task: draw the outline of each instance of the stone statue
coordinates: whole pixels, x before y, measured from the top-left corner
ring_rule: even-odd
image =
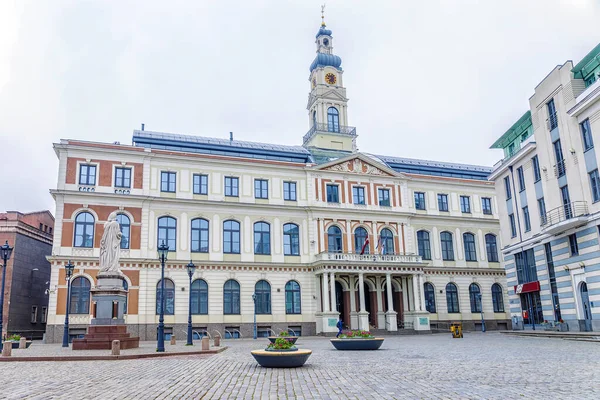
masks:
[[[115,211],[109,215],[108,220],[104,225],[104,232],[101,240],[100,251],[100,268],[99,275],[122,275],[119,268],[120,246],[122,235],[119,224],[117,221],[117,212]]]

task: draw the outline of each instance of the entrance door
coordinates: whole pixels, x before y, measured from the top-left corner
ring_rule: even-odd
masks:
[[[587,286],[586,282],[582,282],[580,286],[580,292],[583,310],[584,324],[585,331],[592,331],[592,315]]]
[[[534,324],[540,324],[544,321],[541,300],[539,292],[532,292],[528,293],[520,294],[521,302],[522,312],[524,324],[529,325]]]
[[[350,326],[350,321],[346,321],[345,315],[344,293],[342,285],[338,282],[336,280],[335,285],[335,302],[336,300],[335,310],[339,312],[340,313],[340,317],[338,318],[342,319],[345,327],[347,325]]]
[[[365,308],[366,310],[369,314],[369,321],[370,325],[375,326],[376,326],[376,316],[377,315],[373,316],[371,305],[371,294],[369,288],[369,287],[365,282],[363,288],[364,292],[365,304]]]

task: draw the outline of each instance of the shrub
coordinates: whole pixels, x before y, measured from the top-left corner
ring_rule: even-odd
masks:
[[[350,330],[352,331],[347,331],[341,334],[339,338],[373,338],[374,336],[368,331],[354,330]]]
[[[286,337],[290,336],[289,332],[286,330],[282,331],[279,334],[280,337]]]
[[[284,350],[291,349],[295,348],[291,341],[288,340],[283,338],[276,338],[275,343],[271,343],[267,346],[267,350]]]
[[[9,341],[19,341],[21,337],[19,334],[14,334],[9,336],[8,336],[6,340]]]

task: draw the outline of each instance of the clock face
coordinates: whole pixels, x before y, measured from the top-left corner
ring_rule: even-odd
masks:
[[[336,83],[336,78],[335,74],[331,73],[327,73],[325,76],[325,79],[328,84],[332,85]]]

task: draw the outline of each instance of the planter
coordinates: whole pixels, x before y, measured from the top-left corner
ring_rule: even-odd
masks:
[[[298,351],[298,348],[294,347],[293,348],[287,349],[272,349],[266,348],[265,351],[274,352],[289,352]]]
[[[275,343],[276,339],[280,338],[285,339],[293,344],[295,344],[298,338],[299,337],[293,336],[269,336],[268,338],[271,343]]]
[[[13,341],[9,342],[12,344],[12,349],[19,349],[19,342],[17,341]],[[26,341],[26,348],[29,348],[32,342],[33,341]],[[3,344],[4,343],[0,342],[0,351],[3,347]]]
[[[331,340],[332,345],[338,350],[376,350],[380,348],[383,343],[384,338],[352,338],[340,339],[336,338]]]
[[[277,351],[255,350],[250,352],[254,358],[262,367],[271,368],[294,368],[303,366],[313,352],[311,350],[303,349],[295,349],[295,351]]]

